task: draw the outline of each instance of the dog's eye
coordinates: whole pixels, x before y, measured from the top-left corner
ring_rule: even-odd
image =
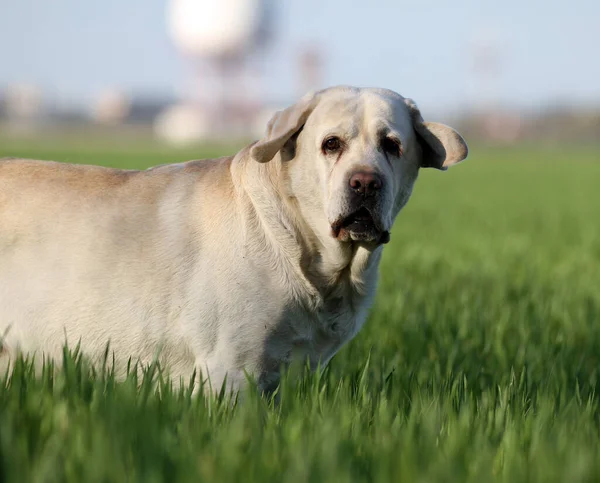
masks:
[[[387,137],[382,139],[381,143],[381,147],[383,151],[394,156],[399,157],[402,155],[401,143],[397,140],[392,138]]]
[[[325,139],[322,145],[322,149],[325,154],[338,152],[342,147],[342,143],[340,139],[337,137],[330,137],[326,139]]]

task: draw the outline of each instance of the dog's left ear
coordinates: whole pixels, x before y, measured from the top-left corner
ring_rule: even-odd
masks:
[[[309,93],[299,100],[296,104],[274,114],[268,123],[266,132],[264,137],[251,147],[250,152],[250,157],[261,163],[270,161],[292,136],[300,130],[313,110],[317,102],[316,93]]]
[[[445,171],[448,167],[458,163],[465,159],[468,154],[468,148],[466,143],[459,133],[452,128],[443,124],[423,121],[421,114],[415,103],[410,99],[404,99],[409,108],[414,130],[417,136],[422,152],[421,167],[431,167]]]

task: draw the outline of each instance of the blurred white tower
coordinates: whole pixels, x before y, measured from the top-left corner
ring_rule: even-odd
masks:
[[[479,116],[482,116],[481,126],[485,135],[491,139],[504,142],[513,142],[519,137],[522,125],[519,114],[507,112],[507,106],[503,105],[501,91],[502,79],[507,53],[506,45],[502,42],[500,36],[494,34],[493,30],[489,29],[484,33],[478,35],[472,49],[472,71],[474,75],[476,99],[473,106]]]
[[[270,3],[265,0],[169,0],[167,11],[167,21],[168,31],[176,46],[193,70],[193,81],[185,95],[188,110],[192,109],[205,120],[196,124],[205,126],[209,132],[197,134],[206,136],[217,136],[243,129],[261,104],[257,99],[258,95],[250,86],[247,62],[250,56],[258,52],[270,38]]]
[[[323,56],[321,48],[317,44],[305,46],[300,52],[298,61],[299,73],[299,96],[303,95],[307,92],[322,87],[323,67]]]
[[[502,73],[502,59],[500,42],[492,32],[488,31],[487,33],[477,35],[471,49],[471,66],[475,84],[475,93],[476,97],[474,100],[476,109],[484,111],[497,108],[499,93],[499,79]]]

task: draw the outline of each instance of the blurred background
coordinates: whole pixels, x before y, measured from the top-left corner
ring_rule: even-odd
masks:
[[[419,2],[383,0],[355,3],[339,0],[107,0],[93,2],[73,0],[0,0],[0,142],[6,154],[14,154],[13,140],[26,140],[29,148],[58,139],[102,140],[103,145],[136,139],[172,147],[217,141],[240,142],[260,136],[272,112],[289,104],[308,90],[341,83],[387,87],[416,100],[426,119],[444,121],[457,126],[472,143],[595,143],[600,137],[600,28],[600,3],[591,0],[537,1],[508,0],[497,2],[431,0]]]

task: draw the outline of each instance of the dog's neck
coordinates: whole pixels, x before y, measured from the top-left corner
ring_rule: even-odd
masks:
[[[373,247],[353,242],[339,242],[327,232],[314,229],[315,224],[303,218],[295,197],[288,190],[285,170],[278,156],[269,163],[259,164],[241,152],[232,163],[232,175],[241,182],[234,185],[243,187],[238,191],[238,202],[244,215],[243,228],[246,237],[257,235],[264,240],[265,257],[277,257],[280,267],[286,271],[286,280],[291,286],[291,293],[300,298],[310,300],[310,305],[321,305],[328,296],[352,295],[364,296],[371,294],[376,285],[377,271],[383,246]]]

